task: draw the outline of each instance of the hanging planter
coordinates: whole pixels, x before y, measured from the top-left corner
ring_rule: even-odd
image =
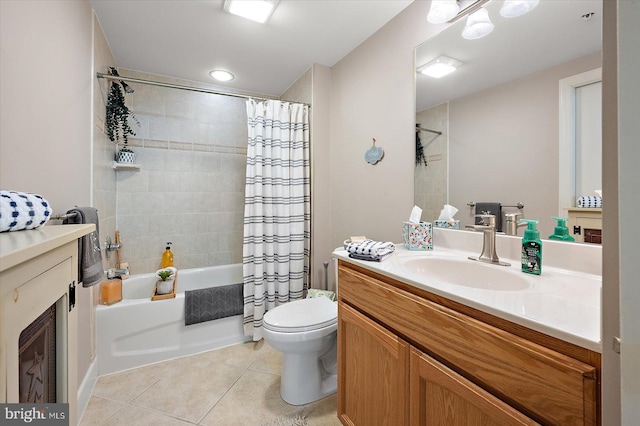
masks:
[[[122,163],[131,163],[135,162],[135,154],[127,145],[129,136],[135,136],[136,134],[130,126],[130,119],[139,125],[139,123],[135,116],[126,105],[123,90],[127,93],[133,93],[133,89],[123,81],[111,81],[110,84],[106,107],[105,124],[106,129],[109,140],[117,144],[121,143],[124,145],[116,155],[116,161]],[[109,67],[109,75],[119,76],[117,70],[113,67]]]

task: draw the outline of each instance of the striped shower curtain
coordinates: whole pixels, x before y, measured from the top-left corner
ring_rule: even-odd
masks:
[[[255,101],[251,99],[247,101],[248,129],[248,145],[246,175],[243,250],[244,316],[244,333],[257,341],[262,338],[262,320],[264,313],[282,303],[303,298],[308,285],[309,269],[310,214],[309,107],[305,105],[272,100],[266,101]]]

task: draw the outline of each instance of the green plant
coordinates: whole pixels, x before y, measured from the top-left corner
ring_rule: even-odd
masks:
[[[125,145],[126,146],[124,146],[118,150],[121,152],[133,152],[133,150],[129,148],[129,147]]]
[[[107,102],[105,122],[108,138],[113,142],[117,143],[121,140],[126,146],[129,136],[135,136],[136,134],[130,126],[129,121],[130,116],[139,126],[139,123],[134,115],[125,104],[125,97],[121,85],[115,81],[111,81]],[[110,75],[118,75],[115,68],[110,67]]]
[[[162,270],[157,273],[157,274],[160,278],[162,281],[166,281],[169,277],[173,275],[173,271],[169,270]]]

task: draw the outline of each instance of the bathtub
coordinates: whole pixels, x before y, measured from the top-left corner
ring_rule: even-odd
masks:
[[[110,306],[98,305],[97,310],[97,340],[98,374],[102,375],[138,367],[149,364],[247,341],[252,338],[243,336],[243,316],[239,315],[187,326],[184,325],[184,291],[188,290],[242,283],[242,264],[220,266],[183,270],[178,271],[176,297],[171,299],[151,301],[156,279],[154,273],[135,275],[123,280],[123,300]]]

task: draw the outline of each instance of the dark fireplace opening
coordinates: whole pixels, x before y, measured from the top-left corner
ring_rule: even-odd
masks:
[[[56,304],[54,303],[21,332],[19,339],[19,403],[56,403]]]

